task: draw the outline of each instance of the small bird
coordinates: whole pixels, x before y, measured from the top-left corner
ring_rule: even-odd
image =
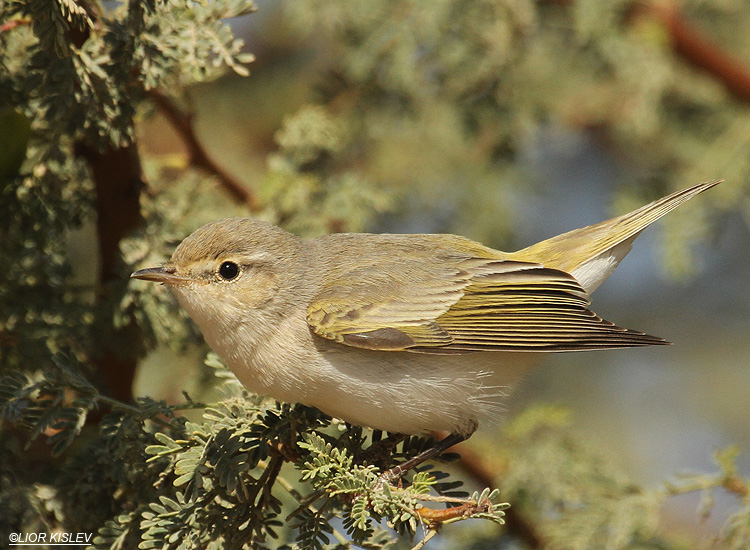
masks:
[[[540,353],[618,348],[666,344],[663,339],[617,326],[588,309],[591,293],[612,273],[642,229],[694,196],[719,183],[712,181],[684,189],[622,216],[557,236],[513,253],[500,252],[460,236],[444,234],[332,234],[305,240],[270,224],[249,218],[229,218],[206,224],[185,238],[165,265],[134,272],[130,277],[167,284],[203,332],[205,339],[249,390],[284,401],[302,403],[354,424],[402,434],[416,434],[434,430],[451,432],[454,443],[469,436],[485,418],[496,415],[504,389],[537,362]]]

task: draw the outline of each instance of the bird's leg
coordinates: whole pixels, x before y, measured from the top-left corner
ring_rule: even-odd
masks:
[[[381,481],[390,483],[398,479],[405,473],[426,461],[431,459],[453,446],[467,439],[472,433],[464,434],[452,433],[429,448],[421,452],[415,456],[401,464],[395,466],[383,473],[380,477]]]

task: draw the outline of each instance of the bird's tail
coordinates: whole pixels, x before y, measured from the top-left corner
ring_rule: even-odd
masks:
[[[579,281],[590,295],[612,272],[629,251],[633,241],[643,229],[694,196],[718,184],[724,180],[716,180],[697,185],[681,190],[655,201],[627,214],[589,226],[562,234],[536,244],[512,254],[513,259],[535,262],[570,273]]]

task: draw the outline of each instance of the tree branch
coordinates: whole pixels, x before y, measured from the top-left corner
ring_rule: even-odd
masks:
[[[745,102],[750,102],[750,69],[739,61],[734,59],[687,19],[677,3],[651,2],[637,10],[641,13],[654,17],[662,23],[667,30],[676,53],[690,64],[708,73],[719,81],[737,98]]]
[[[654,0],[645,3],[635,0],[632,4],[630,22],[635,21],[640,17],[646,16],[654,18],[662,23],[669,36],[676,54],[693,66],[706,72],[720,82],[737,98],[745,102],[750,102],[750,68],[740,61],[733,58],[687,18],[678,2],[665,2]],[[575,0],[546,0],[553,3],[568,6]]]
[[[198,138],[193,128],[192,115],[184,111],[169,97],[157,90],[153,89],[148,91],[149,96],[180,136],[187,147],[190,164],[216,177],[220,184],[235,201],[247,204],[252,211],[257,210],[256,198],[253,192],[218,165],[207,153]]]
[[[135,144],[116,149],[102,151],[80,142],[76,152],[89,163],[95,186],[95,202],[97,214],[97,233],[100,263],[98,300],[103,303],[111,290],[111,283],[121,279],[122,275],[118,270],[120,254],[120,241],[143,223],[140,207],[140,194],[144,188],[140,161]],[[118,352],[110,345],[104,345],[100,356],[95,359],[98,370],[102,374],[108,390],[115,399],[125,402],[133,401],[132,386],[137,364],[137,354],[139,335],[122,336],[134,344],[128,353]]]
[[[17,27],[31,24],[31,19],[27,18],[18,18],[16,19],[12,19],[1,24],[0,25],[0,32],[6,32],[16,28]]]
[[[545,546],[542,535],[536,531],[535,525],[530,522],[516,508],[512,506],[505,511],[505,521],[508,532],[522,541],[530,548],[541,548]],[[494,487],[497,472],[492,472],[480,454],[465,446],[460,451],[461,457],[457,464],[463,472],[472,478],[480,485],[486,487]]]

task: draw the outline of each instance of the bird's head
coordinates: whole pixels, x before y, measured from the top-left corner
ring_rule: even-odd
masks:
[[[300,248],[300,238],[268,223],[248,218],[228,218],[204,225],[182,241],[173,254],[170,260],[161,266],[144,269],[132,273],[130,277],[169,285],[182,305],[205,332],[211,329],[210,325],[219,326],[246,321],[271,321],[274,315],[282,315],[288,300],[278,300],[282,290],[290,291],[296,286],[294,280]]]

